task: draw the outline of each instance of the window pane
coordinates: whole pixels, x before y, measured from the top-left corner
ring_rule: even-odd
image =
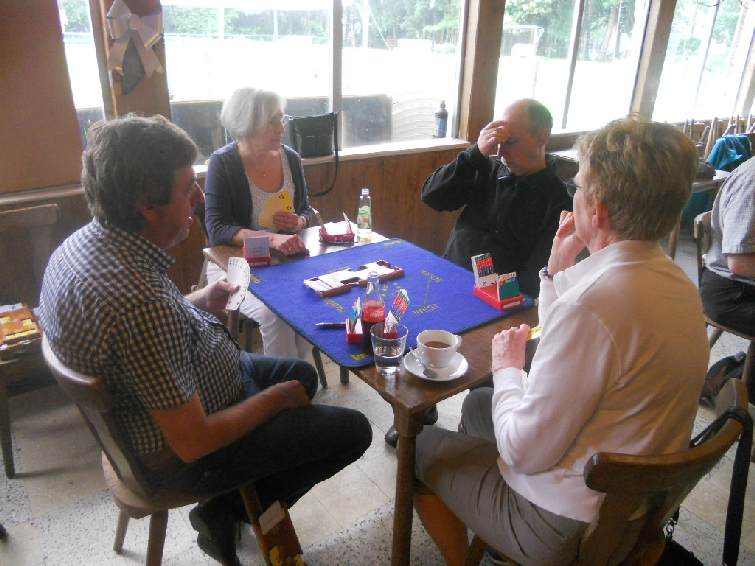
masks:
[[[104,115],[103,110],[102,93],[91,24],[88,0],[59,0],[58,6],[64,37],[65,52],[73,97],[82,138],[82,146],[86,140],[86,132],[91,124],[102,119]]]
[[[330,30],[330,2],[326,0],[311,0],[307,2],[261,2],[257,0],[215,2],[211,8],[196,7],[197,4],[209,4],[192,0],[163,0],[167,69],[173,121],[188,131],[200,148],[199,162],[204,162],[212,151],[226,142],[225,134],[218,120],[222,101],[238,87],[248,86],[276,91],[287,99],[286,113],[297,115],[327,112],[331,79]],[[297,9],[286,9],[287,3]]]
[[[435,115],[444,101],[448,113],[447,124],[452,124],[457,105],[459,56],[460,0],[355,0],[344,3],[343,28],[343,128],[343,147],[394,141],[429,138],[435,134]]]
[[[499,116],[510,103],[521,98],[535,98],[547,106],[554,118],[554,131],[560,130],[569,70],[568,56],[570,44],[570,36],[574,11],[574,0],[542,0],[535,3],[529,0],[508,0],[506,3],[496,93],[495,116]]]
[[[714,116],[729,116],[733,111],[747,53],[755,24],[755,10],[750,2],[701,3],[695,0],[678,0],[676,7],[663,70],[653,116],[656,120],[680,121],[692,118],[710,118]],[[705,54],[712,26],[713,31],[706,61]]]
[[[604,125],[611,120],[626,116],[630,107],[648,7],[647,0],[586,0],[580,35],[579,48],[567,120],[567,129],[572,131],[593,129]]]

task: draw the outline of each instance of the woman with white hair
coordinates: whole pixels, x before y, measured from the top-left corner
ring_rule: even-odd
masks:
[[[702,306],[696,287],[659,247],[659,240],[670,232],[689,196],[698,161],[694,145],[675,127],[626,117],[581,138],[573,211],[562,213],[547,266],[540,273],[539,315],[542,335],[528,375],[523,372],[528,327],[524,325],[502,331],[493,338],[491,364],[494,386],[473,390],[464,401],[459,432],[427,426],[417,438],[416,476],[424,487],[418,490],[414,506],[450,566],[464,564],[468,527],[489,544],[520,564],[574,564],[583,532],[596,516],[603,496],[584,484],[583,466],[596,451],[653,456],[687,449],[709,356]],[[636,539],[642,521],[632,521],[622,536],[625,544],[608,563],[620,563]],[[586,247],[590,256],[577,263],[578,254]]]
[[[300,157],[295,151],[281,143],[284,121],[282,97],[273,92],[251,88],[242,88],[235,91],[222,106],[221,122],[234,141],[214,152],[209,159],[206,183],[205,223],[210,245],[242,245],[245,238],[263,235],[269,237],[270,247],[285,255],[293,255],[307,251],[298,233],[309,225],[313,212],[309,203],[308,190]],[[265,355],[304,358],[310,346],[306,341],[248,291],[240,307],[241,314],[259,322]],[[218,266],[209,265],[207,274],[210,283],[226,275]]]

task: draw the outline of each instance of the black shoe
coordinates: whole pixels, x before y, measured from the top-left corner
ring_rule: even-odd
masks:
[[[424,417],[424,425],[431,425],[435,424],[438,420],[438,414],[437,405],[434,405],[426,411]]]
[[[396,448],[398,443],[399,435],[393,424],[386,433],[384,438],[386,444],[393,448]]]
[[[397,446],[399,435],[394,426],[392,425],[386,433],[384,439],[386,444],[394,448]],[[425,412],[423,423],[426,425],[431,425],[436,423],[438,419],[438,415],[437,406],[434,405]]]
[[[237,531],[235,518],[219,505],[212,502],[206,504],[200,503],[190,511],[189,517],[192,527],[198,532],[197,543],[200,549],[214,559],[226,566],[242,566],[236,553],[236,543],[235,536]]]

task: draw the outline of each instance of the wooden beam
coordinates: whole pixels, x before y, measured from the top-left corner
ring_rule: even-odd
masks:
[[[748,116],[752,113],[753,105],[753,100],[755,97],[755,29],[753,29],[752,35],[750,41],[749,49],[743,71],[738,93],[735,110],[741,114]]]
[[[115,111],[113,107],[113,99],[109,73],[107,69],[107,61],[106,46],[108,35],[106,24],[102,10],[100,0],[89,0],[90,18],[92,25],[93,39],[94,43],[103,103],[103,112],[106,119],[111,119],[115,117]]]
[[[505,2],[496,0],[469,0],[467,23],[465,33],[464,58],[461,71],[461,94],[459,102],[459,137],[472,141],[477,139],[480,131],[493,117],[502,36],[503,18]]]
[[[80,177],[80,134],[67,69],[62,32],[56,0],[36,0],[27,2],[0,2],[0,20],[4,24],[0,37],[0,145],[0,194],[76,182]]]
[[[582,24],[584,14],[585,0],[577,0],[575,5],[572,26],[569,57],[569,72],[567,81],[561,127],[566,130],[568,113],[569,109],[576,65],[578,57]]]
[[[643,38],[631,104],[631,111],[648,119],[652,118],[653,108],[657,94],[666,54],[670,32],[677,0],[651,0]]]
[[[161,114],[170,120],[171,116],[168,89],[164,39],[162,38],[154,45],[153,50],[164,69],[164,73],[154,72],[151,77],[144,77],[129,95],[123,95],[121,87],[121,77],[113,71],[108,71],[109,83],[109,89],[103,89],[103,96],[109,96],[109,101],[105,103],[105,108],[112,108],[113,116],[121,116],[131,112],[146,115]],[[93,26],[99,26],[100,31],[95,33],[96,41],[100,32],[105,61],[109,58],[112,41],[109,37],[106,24],[108,11],[113,4],[113,0],[97,0],[99,9],[96,20],[93,16]],[[123,0],[134,15],[142,16],[161,11],[160,0]],[[100,54],[98,52],[98,63],[102,63]]]

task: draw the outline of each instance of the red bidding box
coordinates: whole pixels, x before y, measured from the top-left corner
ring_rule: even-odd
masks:
[[[499,310],[504,310],[508,308],[513,308],[521,305],[525,300],[524,295],[520,294],[516,296],[500,300],[498,298],[497,285],[490,285],[483,287],[478,287],[474,288],[474,295]]]
[[[361,319],[357,319],[357,320],[353,334],[349,332],[349,322],[347,318],[345,330],[346,334],[346,339],[348,344],[362,344],[364,340],[364,336],[363,332]]]

